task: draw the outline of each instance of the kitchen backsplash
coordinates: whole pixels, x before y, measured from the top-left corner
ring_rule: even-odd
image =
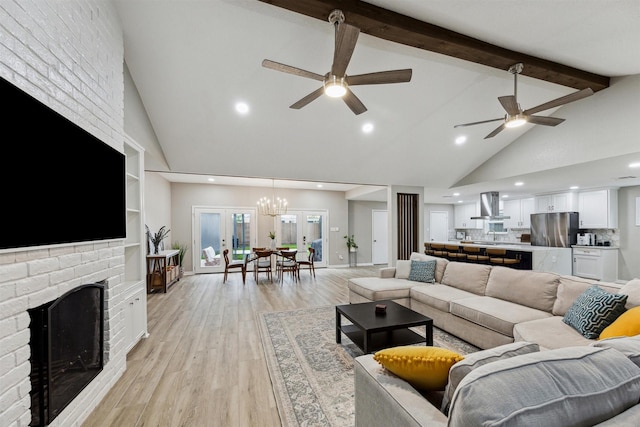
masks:
[[[610,246],[619,247],[619,234],[616,229],[586,229],[580,231],[583,232],[596,233],[596,242],[610,241]],[[509,229],[506,234],[495,234],[495,240],[503,242],[520,242],[520,236],[523,234],[530,234],[530,229]],[[476,229],[458,230],[460,229],[454,231],[453,236],[449,237],[455,240],[455,231],[465,231],[468,240],[494,240],[493,234],[487,234],[482,230]]]

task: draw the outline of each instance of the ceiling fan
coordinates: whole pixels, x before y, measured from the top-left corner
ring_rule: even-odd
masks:
[[[528,123],[550,126],[556,126],[566,119],[546,116],[536,116],[535,113],[556,107],[585,98],[593,94],[593,90],[590,87],[573,93],[547,102],[526,110],[522,110],[517,100],[517,75],[520,74],[524,66],[521,62],[509,67],[509,72],[514,75],[514,95],[502,96],[497,98],[507,114],[502,118],[493,119],[476,122],[455,125],[454,128],[487,123],[495,121],[504,120],[504,123],[487,135],[484,139],[492,138],[506,128],[513,128]]]
[[[350,86],[360,85],[398,83],[411,81],[412,70],[408,69],[385,71],[349,76],[345,73],[354,50],[360,31],[357,27],[344,23],[345,18],[342,11],[335,9],[329,16],[329,21],[335,26],[335,42],[333,63],[330,71],[324,75],[318,74],[295,67],[265,59],[262,63],[263,67],[323,82],[322,87],[312,92],[290,106],[293,109],[300,109],[319,97],[324,93],[331,97],[341,97],[347,105],[356,115],[363,113],[368,110],[351,90]]]

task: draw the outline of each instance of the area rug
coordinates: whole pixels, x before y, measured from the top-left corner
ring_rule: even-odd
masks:
[[[341,344],[335,343],[335,306],[322,307],[276,312],[266,312],[258,314],[262,342],[281,420],[283,426],[313,426],[350,427],[355,424],[354,407],[354,378],[353,359],[364,353],[343,334]],[[434,346],[446,348],[462,354],[468,354],[479,349],[434,327]],[[424,327],[411,328],[424,336],[425,332]],[[347,320],[343,318],[343,324],[348,324]]]

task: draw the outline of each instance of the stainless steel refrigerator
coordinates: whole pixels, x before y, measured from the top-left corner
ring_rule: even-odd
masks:
[[[577,237],[579,226],[578,212],[556,212],[550,213],[531,214],[531,246],[570,247],[577,243]]]

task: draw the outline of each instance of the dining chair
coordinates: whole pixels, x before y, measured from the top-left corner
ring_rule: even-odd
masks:
[[[276,263],[276,270],[279,281],[282,282],[284,277],[284,273],[289,272],[295,280],[298,280],[297,271],[297,259],[296,261],[297,250],[282,250],[278,252],[278,259]]]
[[[259,277],[259,272],[266,272],[268,280],[272,280],[272,261],[271,259],[272,251],[264,249],[260,249],[255,251],[254,252],[254,257],[252,258],[253,264],[253,269],[255,281],[257,282]]]
[[[314,258],[315,256],[315,249],[309,246],[309,252],[307,260],[297,260],[297,270],[298,280],[300,277],[300,269],[308,269],[311,275],[315,278]]]
[[[246,281],[246,266],[248,257],[246,257],[242,260],[229,260],[228,249],[224,249],[223,254],[225,262],[225,266],[223,282],[224,283],[226,282],[229,272],[237,271],[239,269],[242,274],[242,280],[244,285]]]

